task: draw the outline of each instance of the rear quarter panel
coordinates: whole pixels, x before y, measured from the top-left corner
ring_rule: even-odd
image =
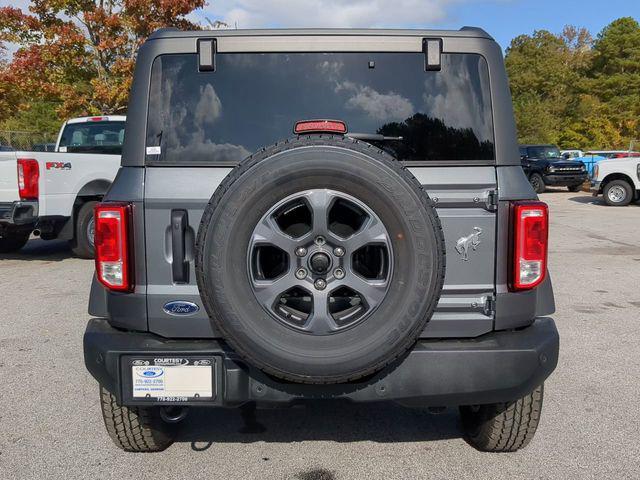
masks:
[[[630,158],[626,159],[616,159],[597,162],[599,171],[597,180],[601,181],[605,180],[607,176],[614,174],[623,174],[629,177],[633,181],[633,186],[636,190],[640,190],[640,180],[638,177],[638,166],[640,163],[640,158]]]
[[[83,186],[94,180],[105,180],[112,183],[120,166],[120,155],[106,155],[71,153],[44,152],[34,154],[30,157],[38,160],[40,168],[40,216],[63,216],[67,217],[71,215],[73,206],[78,193]]]

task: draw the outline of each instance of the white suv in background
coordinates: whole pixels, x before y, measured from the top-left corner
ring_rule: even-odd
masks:
[[[615,158],[598,161],[595,166],[591,183],[591,191],[594,196],[602,194],[606,203],[611,206],[625,206],[632,202],[640,199],[640,158],[636,157],[629,157],[627,158]]]

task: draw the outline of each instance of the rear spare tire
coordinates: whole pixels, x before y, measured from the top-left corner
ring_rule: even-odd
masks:
[[[444,235],[433,204],[411,173],[388,154],[371,145],[343,137],[309,136],[289,140],[265,149],[242,162],[219,186],[204,212],[198,233],[196,263],[197,280],[203,303],[213,323],[239,355],[254,366],[278,378],[305,383],[339,383],[359,379],[384,368],[412,347],[433,313],[441,292],[445,269]]]

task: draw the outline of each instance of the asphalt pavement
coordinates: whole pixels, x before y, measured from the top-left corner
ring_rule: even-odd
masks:
[[[247,425],[237,410],[205,410],[192,412],[182,426],[177,442],[165,452],[154,454],[127,454],[114,447],[104,430],[99,407],[97,385],[84,368],[81,339],[88,318],[87,305],[93,262],[74,258],[65,242],[33,240],[18,254],[0,256],[0,479],[88,478],[112,479],[285,479],[312,480],[453,478],[490,479],[537,478],[541,479],[640,478],[640,378],[640,204],[622,208],[608,207],[584,193],[570,193],[559,189],[540,196],[551,206],[550,268],[557,302],[556,322],[562,339],[559,367],[546,384],[542,419],[535,440],[524,450],[511,454],[489,454],[476,451],[464,442],[455,409],[436,415],[391,404],[353,405],[338,403],[314,403],[302,408],[258,411],[255,422]]]

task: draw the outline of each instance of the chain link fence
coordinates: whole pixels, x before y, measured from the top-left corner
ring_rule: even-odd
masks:
[[[4,150],[10,149],[14,150],[35,151],[54,151],[56,139],[56,134],[25,131],[16,131],[0,130],[0,148]]]

